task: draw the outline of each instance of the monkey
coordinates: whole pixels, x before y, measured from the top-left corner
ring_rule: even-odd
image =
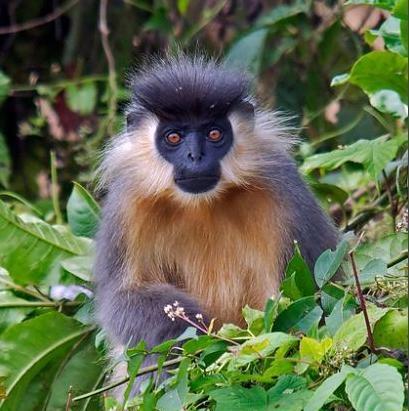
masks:
[[[168,339],[178,337],[188,325],[181,320],[169,321],[163,307],[176,301],[192,319],[199,312],[208,320],[216,317],[219,324],[228,323],[242,324],[241,310],[246,305],[262,310],[268,297],[277,295],[286,266],[294,251],[294,241],[298,242],[301,253],[310,268],[323,251],[336,246],[338,238],[337,230],[320,206],[299,174],[291,154],[294,138],[285,118],[277,112],[262,107],[252,92],[252,79],[245,71],[227,67],[225,63],[200,55],[189,56],[183,54],[155,59],[133,75],[130,81],[131,101],[126,110],[126,127],[106,148],[100,171],[100,186],[106,190],[100,227],[97,236],[95,265],[97,318],[113,345],[132,346],[143,339],[149,349]]]

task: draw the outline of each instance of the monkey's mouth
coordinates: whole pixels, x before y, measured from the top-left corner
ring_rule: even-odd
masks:
[[[205,176],[196,176],[192,177],[174,178],[177,185],[181,190],[189,193],[196,194],[203,193],[209,191],[214,188],[217,184],[219,180],[219,176],[215,175],[209,175]]]

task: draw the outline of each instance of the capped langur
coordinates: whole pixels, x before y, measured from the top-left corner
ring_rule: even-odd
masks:
[[[246,305],[262,310],[267,298],[277,294],[286,266],[294,251],[294,241],[298,242],[302,254],[311,268],[319,255],[326,249],[336,247],[337,232],[299,175],[290,153],[293,139],[280,115],[259,107],[250,92],[251,83],[247,75],[204,57],[188,57],[184,55],[156,60],[148,67],[134,75],[131,84],[132,100],[127,110],[127,127],[107,148],[101,168],[101,185],[107,192],[103,207],[102,221],[97,240],[97,255],[95,268],[97,317],[113,344],[134,346],[141,339],[150,347],[181,334],[188,325],[181,320],[170,321],[163,308],[177,300],[189,317],[201,312],[206,319],[217,318],[219,323],[231,322],[241,324],[241,308]]]

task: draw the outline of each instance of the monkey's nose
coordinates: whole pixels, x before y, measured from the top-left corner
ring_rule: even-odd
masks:
[[[193,162],[197,162],[201,160],[203,156],[203,153],[197,153],[189,152],[188,154],[188,158]]]

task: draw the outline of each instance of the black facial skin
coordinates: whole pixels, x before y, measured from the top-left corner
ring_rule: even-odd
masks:
[[[214,119],[181,121],[161,120],[156,131],[156,145],[159,152],[164,158],[174,166],[174,176],[175,182],[180,189],[186,192],[195,194],[202,193],[210,190],[216,186],[220,178],[220,161],[227,153],[231,147],[233,142],[233,135],[231,125],[227,117],[221,117]],[[176,144],[172,144],[166,139],[172,133],[177,133],[181,138],[180,142]],[[209,137],[209,133],[213,130],[217,130],[221,132],[221,139],[218,141],[212,141]]]

